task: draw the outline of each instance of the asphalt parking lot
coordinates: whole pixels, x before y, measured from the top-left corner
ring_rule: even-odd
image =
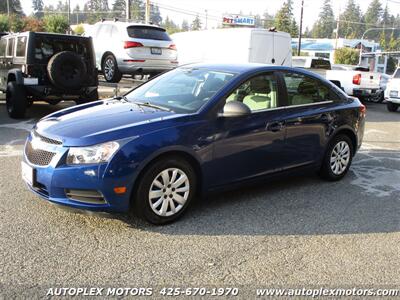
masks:
[[[0,298],[35,294],[45,296],[47,287],[107,286],[128,287],[237,287],[250,290],[262,287],[400,287],[400,113],[388,113],[384,104],[368,104],[366,129],[363,147],[356,156],[349,174],[343,181],[332,183],[322,181],[314,175],[286,178],[252,187],[207,197],[196,202],[182,220],[168,226],[158,227],[124,216],[106,217],[78,214],[63,210],[40,199],[27,190],[20,176],[20,163],[24,140],[33,124],[42,116],[72,104],[64,102],[56,106],[36,103],[30,110],[27,119],[19,122],[6,117],[4,102],[0,104]],[[251,294],[243,298],[255,297]]]

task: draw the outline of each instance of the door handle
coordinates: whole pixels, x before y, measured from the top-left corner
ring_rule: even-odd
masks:
[[[275,122],[267,123],[266,128],[266,130],[273,132],[277,132],[282,130],[285,126],[284,122],[278,121],[279,122]]]

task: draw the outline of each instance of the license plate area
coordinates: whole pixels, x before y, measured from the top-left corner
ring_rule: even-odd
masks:
[[[161,55],[162,53],[162,49],[158,47],[151,47],[150,50],[151,50],[151,54],[156,55]]]
[[[36,170],[24,162],[21,162],[21,171],[22,179],[27,183],[32,186],[35,186],[36,176]]]

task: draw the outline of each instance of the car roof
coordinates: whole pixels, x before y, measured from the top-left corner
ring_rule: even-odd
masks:
[[[196,68],[202,68],[221,71],[224,72],[238,73],[253,72],[261,71],[276,70],[294,70],[298,71],[298,68],[294,68],[283,66],[279,66],[270,64],[254,63],[195,63],[191,64],[181,65],[180,68],[189,68],[187,67]]]
[[[119,27],[124,28],[131,26],[142,26],[165,30],[165,29],[159,26],[151,24],[140,23],[136,22],[118,21],[104,20],[106,21],[101,21],[96,23],[95,25],[104,24],[110,24],[115,25]]]

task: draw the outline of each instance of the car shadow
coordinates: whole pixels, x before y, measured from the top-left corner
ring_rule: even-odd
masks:
[[[372,167],[377,168],[376,176],[380,176],[383,180],[395,176],[400,183],[400,156],[397,156],[395,163],[390,161],[393,151],[389,153],[370,151],[366,154],[359,154],[350,171],[342,181],[336,182],[327,182],[320,179],[314,174],[288,177],[222,193],[207,196],[195,202],[184,217],[175,223],[162,226],[154,226],[140,220],[126,217],[119,218],[133,228],[154,232],[165,235],[184,235],[213,236],[236,235],[244,236],[265,235],[315,235],[338,234],[362,234],[400,231],[400,187],[394,182],[392,186],[386,186],[376,178],[372,178],[374,173]],[[377,180],[377,193],[362,180]],[[379,159],[375,159],[373,155],[387,161],[388,166],[384,167]]]

